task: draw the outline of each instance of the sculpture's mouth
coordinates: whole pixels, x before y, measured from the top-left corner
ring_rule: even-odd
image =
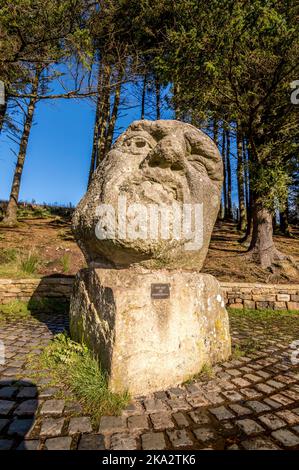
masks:
[[[157,204],[170,205],[174,202],[183,202],[188,199],[189,191],[188,185],[180,181],[176,178],[162,178],[157,175],[151,175],[145,174],[143,177],[124,182],[119,188],[120,192],[125,194],[137,202],[152,204]]]

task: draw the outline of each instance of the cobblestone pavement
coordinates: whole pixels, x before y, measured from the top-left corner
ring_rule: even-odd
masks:
[[[299,315],[285,321],[277,315],[275,321],[254,320],[233,315],[231,319],[231,328],[234,344],[240,344],[247,355],[235,354],[233,359],[214,368],[214,376],[182,386],[159,392],[151,396],[139,398],[132,402],[120,417],[102,417],[100,425],[95,428],[89,416],[84,416],[80,405],[67,399],[69,392],[50,385],[50,378],[44,376],[37,380],[32,380],[33,374],[26,364],[26,356],[30,353],[39,354],[55,333],[62,331],[67,326],[65,317],[57,315],[41,315],[38,321],[30,319],[0,322],[0,339],[4,342],[6,350],[6,364],[0,366],[0,450],[17,449],[65,449],[93,450],[110,449],[119,450],[148,449],[299,449],[299,366],[292,364],[291,355],[293,351],[290,344],[299,338]]]

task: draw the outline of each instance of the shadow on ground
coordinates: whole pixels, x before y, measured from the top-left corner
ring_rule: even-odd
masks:
[[[73,279],[73,277],[61,275],[50,275],[42,278],[38,286],[30,298],[28,305],[28,309],[34,318],[41,322],[46,324],[50,331],[54,334],[64,331],[68,331],[69,319],[69,308],[70,304],[69,293],[64,293],[70,290],[69,284]],[[67,281],[65,284],[57,285],[57,278]]]
[[[32,441],[26,441],[26,438],[30,438],[38,405],[38,391],[36,385],[30,381],[24,380],[7,379],[0,381],[0,450],[32,450]]]

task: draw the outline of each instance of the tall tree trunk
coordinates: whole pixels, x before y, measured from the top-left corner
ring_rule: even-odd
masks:
[[[213,139],[217,147],[219,146],[219,124],[217,119],[214,119],[213,122]]]
[[[238,227],[240,231],[245,232],[246,228],[247,221],[246,214],[245,197],[244,184],[244,175],[243,152],[243,142],[239,124],[237,127],[237,173],[238,190],[239,208],[239,222]]]
[[[96,110],[94,127],[93,138],[93,142],[91,158],[89,174],[88,183],[88,187],[89,187],[96,167],[97,161],[98,146],[99,132],[100,120],[102,108],[102,94],[103,82],[102,63],[99,63],[98,74],[97,94],[96,103]]]
[[[90,166],[88,182],[88,186],[89,188],[95,169],[95,167],[97,159],[97,155],[98,137],[98,126],[100,110],[100,100],[98,95],[97,99],[96,108],[95,125],[94,123],[93,141],[92,152]]]
[[[217,119],[215,118],[213,121],[213,139],[218,149],[219,145],[219,123]],[[221,199],[218,215],[218,220],[223,220],[223,204]]]
[[[145,118],[145,106],[146,98],[147,80],[147,75],[145,72],[143,82],[142,94],[141,109],[141,120],[144,120]]]
[[[273,215],[265,206],[265,194],[258,194],[252,190],[251,192],[253,213],[252,224],[253,222],[252,231],[252,237],[248,252],[248,254],[255,262],[259,264],[265,269],[270,267],[274,262],[285,258],[283,254],[276,249],[273,238]],[[254,178],[258,178],[262,164],[259,160],[257,150],[258,147],[255,143],[254,139],[251,136],[250,143],[250,157],[252,165],[254,169]]]
[[[226,162],[226,135],[224,127],[223,126],[222,133],[222,151],[223,171],[224,178],[223,185],[223,205],[224,211],[223,215],[225,220],[227,217],[227,181]]]
[[[35,108],[38,100],[38,88],[41,71],[37,70],[33,80],[31,94],[33,95],[30,99],[28,106],[24,127],[20,145],[18,157],[16,166],[9,200],[2,224],[9,226],[15,226],[17,223],[17,212],[19,195],[22,175],[26,156],[30,133],[32,126]]]
[[[180,120],[182,116],[182,112],[179,101],[180,92],[180,88],[179,84],[175,82],[174,84],[173,91],[173,102],[174,106],[175,114],[176,119]]]
[[[259,263],[264,269],[268,268],[273,264],[275,260],[279,260],[283,258],[282,254],[276,249],[273,238],[273,218],[271,212],[263,206],[263,202],[255,197],[253,204],[253,226],[252,237],[249,249],[249,252],[255,262]]]
[[[281,211],[280,211],[279,215],[280,219],[280,229],[283,235],[287,237],[291,237],[291,233],[288,218],[289,220],[289,212],[288,201],[287,199],[285,210]]]
[[[105,149],[107,132],[109,123],[110,115],[110,98],[111,88],[110,84],[111,78],[111,67],[108,65],[103,65],[103,84],[100,96],[100,99],[102,103],[100,112],[98,128],[97,158],[96,166],[98,166],[104,157],[105,155]]]
[[[113,107],[108,126],[106,139],[105,146],[105,156],[110,150],[112,145],[115,127],[118,115],[118,111],[120,102],[121,94],[121,81],[122,77],[120,75],[118,78],[119,80],[117,85],[116,86],[115,90]]]
[[[230,149],[230,132],[228,129],[226,132],[226,155],[227,175],[227,214],[229,219],[233,219],[232,208],[232,181],[231,170]]]
[[[156,103],[156,119],[159,120],[161,119],[161,87],[159,82],[157,78],[156,77],[155,81]]]
[[[0,134],[1,134],[5,120],[5,118],[7,110],[7,102],[8,104],[7,96],[4,96],[5,101],[4,104],[0,104]]]

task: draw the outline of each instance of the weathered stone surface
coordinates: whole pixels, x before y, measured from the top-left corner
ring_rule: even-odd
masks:
[[[166,448],[166,445],[164,435],[162,432],[157,433],[149,432],[150,433],[143,434],[141,437],[143,450],[162,450]]]
[[[90,433],[92,432],[92,428],[91,421],[89,417],[73,417],[75,418],[71,418],[69,425],[69,435],[71,435],[79,433]]]
[[[23,436],[29,435],[31,429],[34,422],[30,419],[14,419],[10,425],[8,429],[8,435],[11,436],[15,435],[25,437]]]
[[[64,418],[55,419],[53,418],[48,418],[44,420],[43,421],[41,427],[40,436],[45,437],[57,437],[61,435],[64,423]]]
[[[8,415],[13,408],[14,408],[15,404],[16,403],[11,401],[5,400],[0,400],[0,415],[4,415],[4,416]]]
[[[65,404],[65,400],[49,400],[45,401],[41,409],[41,415],[43,415],[60,416],[63,412]]]
[[[241,430],[246,434],[248,435],[252,435],[260,433],[264,431],[264,429],[257,423],[254,420],[250,419],[244,419],[236,421],[236,423]]]
[[[70,313],[70,325],[72,336],[75,340],[85,342],[99,359],[104,369],[109,372],[109,384],[112,390],[117,392],[128,390],[132,396],[141,395],[178,385],[200,371],[204,364],[213,364],[227,359],[231,352],[228,316],[224,306],[218,282],[212,276],[193,272],[158,271],[138,272],[132,270],[90,269],[79,271],[75,284]],[[151,298],[151,285],[157,283],[170,284],[170,298],[159,300]],[[209,403],[203,398],[202,406]]]
[[[219,210],[223,173],[221,157],[216,146],[208,136],[191,125],[177,121],[135,121],[118,139],[95,173],[88,191],[77,207],[73,219],[73,228],[76,239],[88,262],[103,267],[126,267],[137,264],[150,268],[194,269],[200,270],[206,257],[212,230]],[[174,202],[180,206],[184,203],[203,205],[202,241],[197,249],[185,249],[185,244],[191,241],[187,234],[178,238],[172,235],[168,238],[159,237],[128,237],[129,226],[135,222],[135,233],[143,233],[147,230],[150,205],[160,205],[171,207]],[[123,217],[127,227],[127,236],[123,237],[118,227],[113,238],[99,240],[96,236],[96,227],[99,221],[98,208],[99,204],[111,205],[120,220],[119,201],[120,196],[126,198],[126,206],[141,204],[148,210],[139,225],[133,214]],[[112,215],[108,220],[109,230],[113,226]]]
[[[92,434],[85,434],[81,436],[78,447],[78,450],[104,450],[106,449],[105,445],[104,436],[100,435]]]
[[[55,438],[47,439],[45,443],[45,446],[47,450],[70,450],[72,441],[72,438],[70,437],[57,437]]]
[[[180,448],[190,446],[194,443],[188,434],[188,433],[185,429],[183,430],[179,430],[167,431],[168,437],[174,448]]]
[[[136,440],[134,437],[127,434],[116,434],[112,436],[111,441],[111,449],[114,450],[136,450],[137,447]]]

